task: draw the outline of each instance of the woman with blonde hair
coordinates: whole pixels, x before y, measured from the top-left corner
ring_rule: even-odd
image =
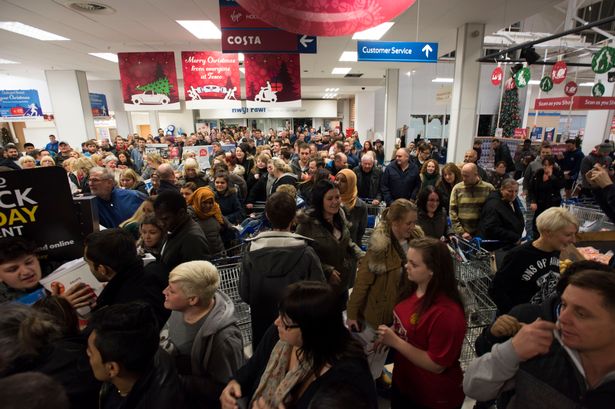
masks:
[[[82,157],[75,160],[73,164],[73,170],[75,177],[75,182],[81,193],[90,193],[90,189],[88,181],[89,179],[89,172],[95,165],[93,161],[90,158]]]
[[[367,210],[367,205],[358,197],[357,180],[356,175],[351,169],[343,169],[335,175],[335,179],[340,191],[342,206],[350,223],[350,229],[351,239],[360,247],[362,240],[366,228],[368,215]]]
[[[33,157],[28,155],[25,155],[18,160],[18,165],[23,169],[32,169],[36,167],[36,161]]]
[[[142,176],[144,180],[151,178],[152,174],[157,170],[158,166],[164,163],[164,161],[161,156],[156,153],[148,153],[145,160],[146,162],[146,166],[142,173]]]
[[[208,187],[202,187],[195,190],[193,194],[187,200],[188,206],[188,212],[193,219],[198,223],[207,239],[211,254],[218,254],[224,252],[224,245],[220,234],[222,230],[226,228],[226,224],[219,205],[216,201],[214,192]]]
[[[139,229],[141,222],[146,215],[154,213],[154,206],[153,208],[154,198],[152,197],[147,197],[141,204],[130,218],[121,223],[119,227],[129,232],[134,238],[136,241],[139,237]]]
[[[53,158],[51,156],[47,155],[43,156],[42,156],[39,162],[40,163],[40,167],[51,167],[55,166],[55,162]]]
[[[198,187],[205,187],[209,185],[209,181],[208,177],[205,173],[201,171],[198,161],[194,158],[186,158],[183,164],[182,175],[179,179],[179,185],[183,185],[189,182],[193,183]]]
[[[132,169],[128,168],[122,170],[120,174],[120,186],[125,189],[132,190],[136,190],[141,192],[147,195],[147,189],[145,184],[142,179],[137,172]]]
[[[267,196],[268,197],[277,190],[277,187],[284,184],[289,184],[296,187],[297,181],[297,175],[293,172],[292,167],[283,160],[279,158],[272,158],[268,164],[272,166],[272,174],[275,179]]]
[[[368,249],[364,257],[360,260],[355,283],[347,307],[347,324],[351,330],[363,332],[360,334],[370,343],[365,347],[371,347],[379,325],[390,325],[393,321],[393,309],[398,300],[401,288],[408,283],[406,277],[401,273],[406,262],[406,254],[410,240],[425,237],[422,229],[416,225],[418,217],[418,209],[413,203],[406,199],[396,199],[382,214],[381,218],[370,239]],[[379,354],[372,351],[368,358],[374,378],[380,377],[386,356],[386,352]]]

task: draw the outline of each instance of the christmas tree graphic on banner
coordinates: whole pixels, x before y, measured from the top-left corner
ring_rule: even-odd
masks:
[[[252,107],[261,106],[272,106],[276,105],[289,106],[301,106],[300,60],[298,54],[253,54],[245,57],[244,63],[245,69],[247,100],[247,105]]]
[[[175,69],[175,58],[173,52],[147,52],[143,53],[119,53],[118,57],[125,110],[129,111],[142,110],[171,110],[180,109],[176,70]]]

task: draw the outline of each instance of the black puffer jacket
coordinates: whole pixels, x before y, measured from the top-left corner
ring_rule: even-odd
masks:
[[[485,240],[497,240],[501,242],[491,250],[512,245],[519,241],[523,233],[525,225],[523,214],[517,201],[512,202],[512,208],[510,203],[503,200],[500,191],[493,191],[488,197],[481,211],[481,215],[478,230],[478,235]]]

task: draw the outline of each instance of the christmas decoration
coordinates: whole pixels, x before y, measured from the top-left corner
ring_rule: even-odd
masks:
[[[526,87],[530,80],[531,76],[531,74],[529,68],[525,67],[515,73],[514,78],[515,83],[518,88],[522,88]]]
[[[544,76],[546,77],[543,77],[540,83],[540,89],[544,92],[548,92],[552,90],[554,81],[548,76]]]
[[[293,54],[253,54],[246,57],[244,65],[246,69],[245,74],[246,82],[247,100],[262,103],[275,103],[279,104],[284,103],[289,106],[295,106],[300,105],[301,95],[299,55]]]
[[[605,87],[601,82],[597,82],[592,88],[592,95],[595,97],[601,97],[604,95],[605,91]]]
[[[259,0],[237,0],[240,5],[259,19],[273,26],[293,33],[317,36],[344,36],[368,29],[392,20],[414,4],[415,0],[368,0],[305,1],[291,0],[263,1]]]
[[[516,84],[513,78],[511,76],[505,83],[505,90],[511,90],[516,88]]]
[[[502,68],[500,67],[496,67],[493,71],[491,77],[491,81],[494,86],[499,86],[501,83],[503,79],[504,74]]]
[[[173,86],[166,77],[162,77],[151,83],[141,86],[137,86],[136,89],[142,91],[151,91],[157,94],[163,94],[168,96],[170,93],[170,91]]]
[[[601,49],[593,56],[592,61],[592,71],[598,74],[603,74],[612,69],[615,65],[615,48],[610,47],[606,46]]]
[[[500,127],[503,128],[503,137],[513,137],[516,128],[519,128],[521,124],[519,112],[519,106],[518,89],[514,88],[505,91],[503,96],[500,113]]]
[[[559,61],[553,66],[552,70],[551,75],[552,82],[555,84],[559,84],[561,83],[565,80],[567,73],[567,65],[565,61]]]
[[[564,90],[565,94],[571,97],[575,95],[577,93],[578,87],[577,83],[573,81],[569,81],[565,86]]]

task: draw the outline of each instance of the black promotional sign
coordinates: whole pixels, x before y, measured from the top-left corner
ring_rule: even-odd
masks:
[[[37,244],[40,260],[63,261],[75,259],[83,256],[83,241],[65,169],[58,167],[47,167],[15,171],[0,172],[0,238],[22,236],[33,241]]]

